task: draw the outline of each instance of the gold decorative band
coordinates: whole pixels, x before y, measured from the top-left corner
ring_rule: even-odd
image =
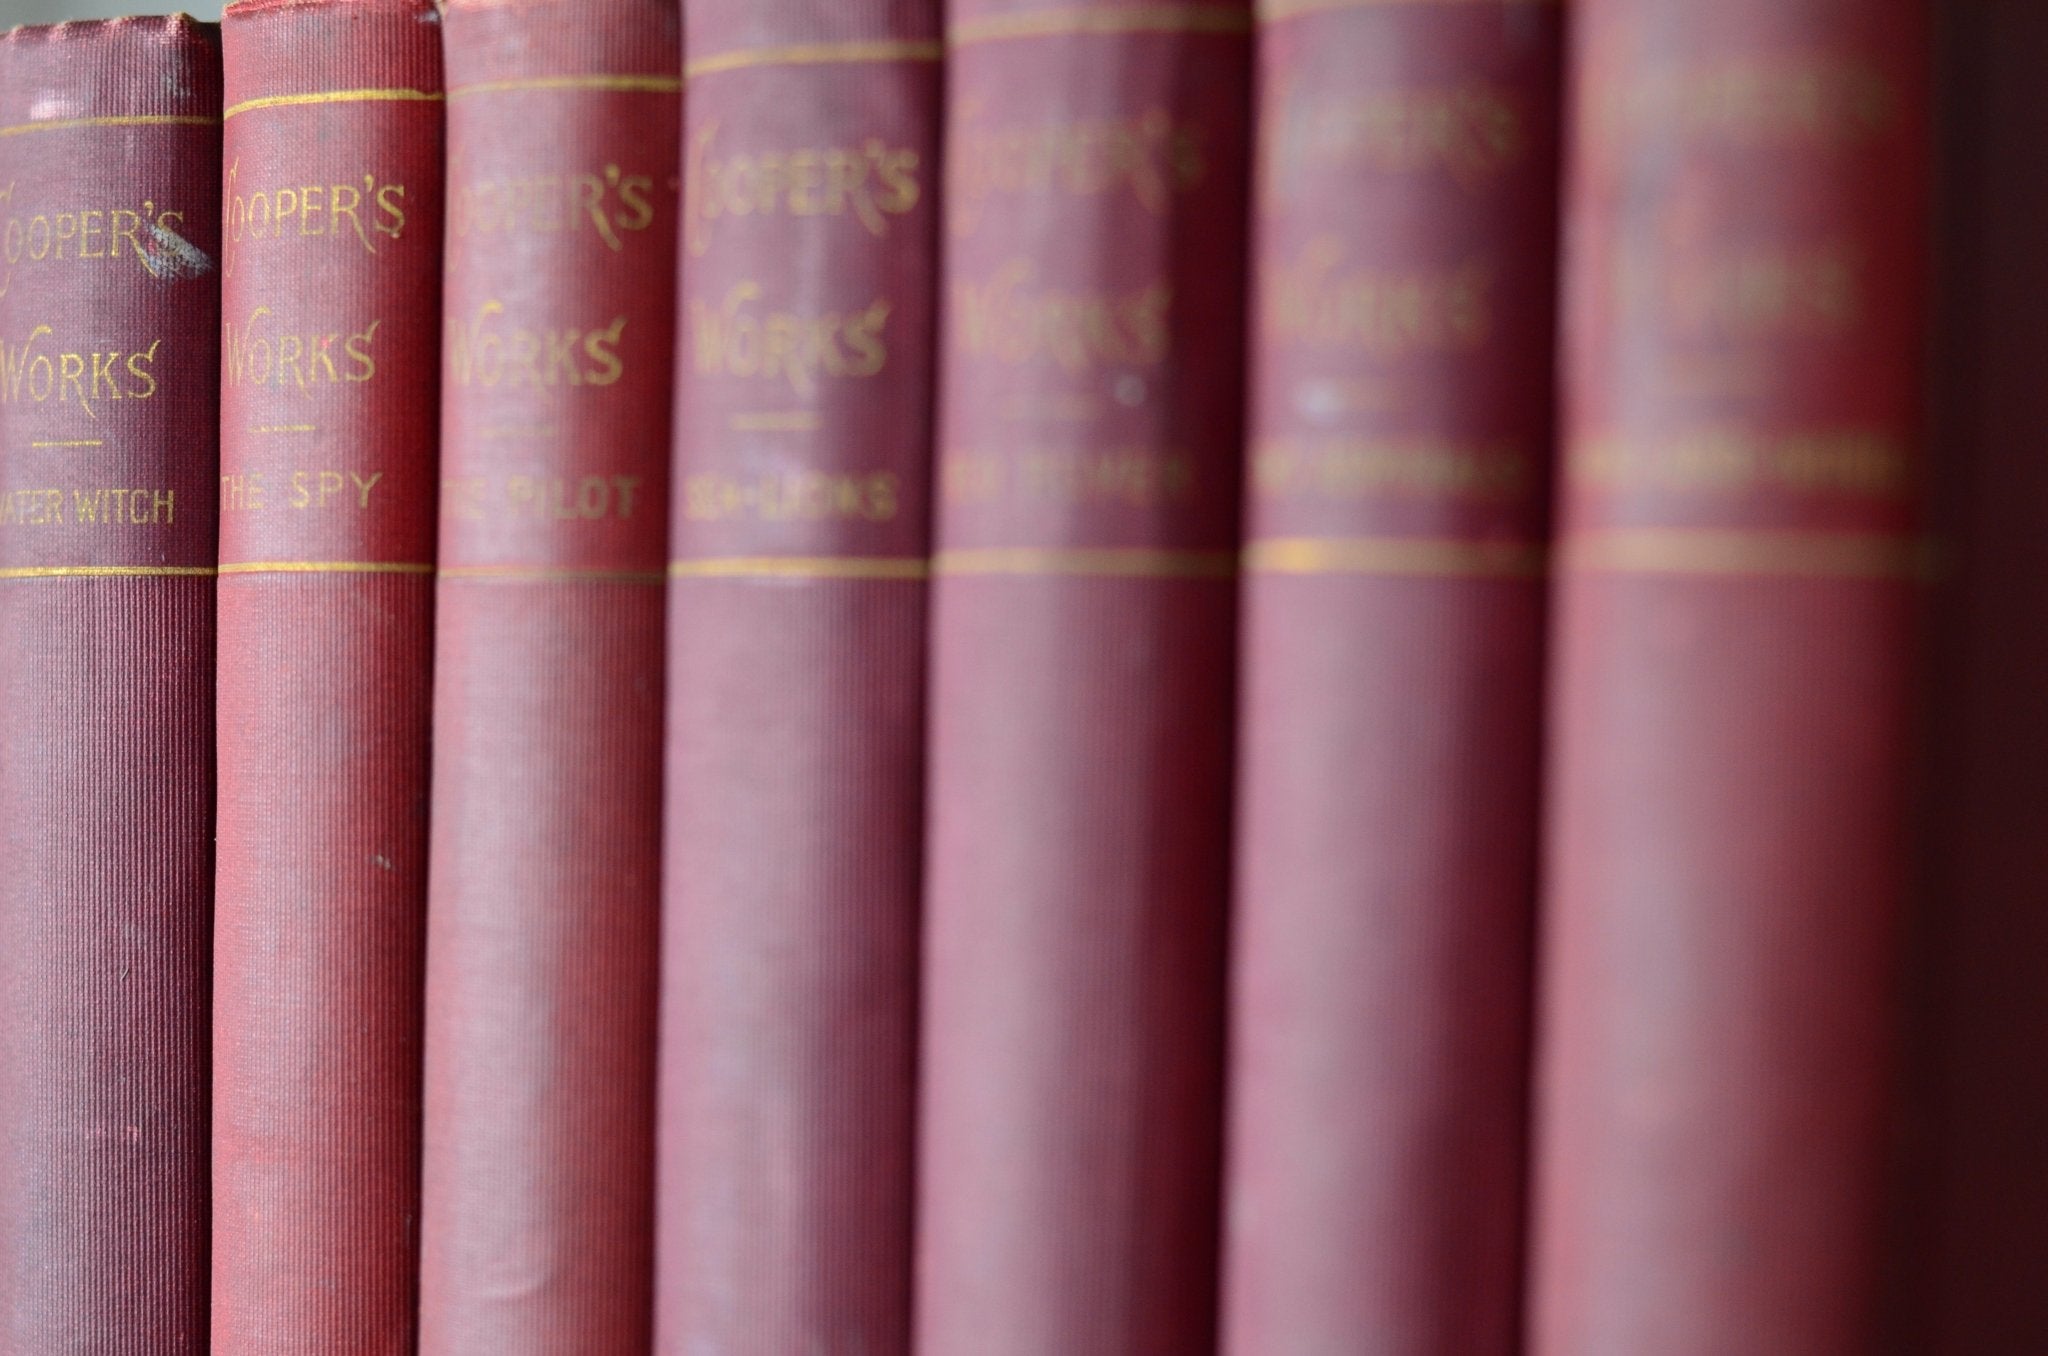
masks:
[[[96,127],[181,126],[216,126],[222,119],[214,115],[112,115],[106,116],[31,122],[0,127],[0,137],[5,137],[40,132]]]
[[[1134,34],[1138,33],[1245,34],[1252,26],[1249,10],[1237,5],[1209,3],[1151,5],[1119,9],[1069,8],[997,15],[955,23],[948,29],[947,42],[954,47],[989,41],[1049,36]]]
[[[317,573],[430,575],[436,572],[435,565],[405,562],[329,561],[253,561],[221,564],[217,569],[222,576],[239,575]]]
[[[254,110],[288,106],[366,102],[441,102],[445,97],[442,92],[402,88],[360,88],[258,97],[239,102],[226,108],[222,116],[224,121]]]
[[[1930,544],[1916,537],[1874,534],[1646,528],[1595,532],[1566,540],[1560,547],[1561,564],[1572,571],[1729,576],[1778,576],[1850,578],[1920,579],[1930,575],[1933,559]]]
[[[485,582],[591,582],[645,584],[660,584],[666,581],[666,572],[576,568],[529,565],[443,566],[438,572],[441,578]]]
[[[874,41],[782,46],[732,51],[685,63],[686,79],[738,69],[813,65],[939,61],[945,47],[938,41]]]
[[[1443,538],[1368,537],[1332,539],[1270,539],[1247,544],[1244,566],[1251,572],[1302,575],[1354,574],[1488,578],[1530,578],[1543,574],[1546,554],[1541,546],[1517,542],[1484,542]]]
[[[0,580],[48,578],[157,577],[212,577],[217,573],[214,566],[114,566],[36,566],[0,568]]]
[[[917,580],[929,577],[930,562],[918,557],[776,556],[772,557],[734,557],[679,560],[671,562],[668,573],[675,578],[787,578]]]
[[[1193,552],[1143,548],[1127,549],[996,548],[947,550],[936,555],[931,566],[940,575],[1056,575],[1141,578],[1218,579],[1233,577],[1237,572],[1238,561],[1234,552]]]
[[[1559,8],[1564,0],[1257,0],[1259,24],[1271,24],[1307,15],[1348,10],[1381,10],[1404,5],[1418,8],[1445,7],[1478,8],[1485,5],[1498,9],[1535,8]]]
[[[681,91],[682,83],[680,77],[661,75],[624,75],[590,74],[582,75],[542,76],[479,82],[449,89],[446,96],[451,100],[486,93],[545,90],[549,91],[584,90],[619,92],[674,93]]]

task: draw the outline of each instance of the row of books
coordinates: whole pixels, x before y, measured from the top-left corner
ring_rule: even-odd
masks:
[[[1921,0],[1578,1],[1387,0],[687,0],[236,0],[218,30],[181,17],[14,29],[0,55],[0,1352],[759,1353],[763,1356],[1321,1356],[1344,1352],[1851,1356],[1878,1340],[1923,493],[1930,44]]]

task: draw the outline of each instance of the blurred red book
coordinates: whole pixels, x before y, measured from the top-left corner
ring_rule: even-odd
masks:
[[[1276,3],[1263,7],[1251,335],[1251,415],[1239,774],[1224,1298],[1226,1351],[1239,1354],[1344,1351],[1507,1353],[1519,1351],[1532,919],[1535,889],[1547,498],[1552,438],[1562,6],[1539,3]]]

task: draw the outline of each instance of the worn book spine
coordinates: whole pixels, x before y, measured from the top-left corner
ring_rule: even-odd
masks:
[[[442,126],[440,27],[431,0],[240,0],[224,13],[221,510],[211,1324],[215,1356],[384,1356],[411,1350],[416,1310],[421,1035],[440,318]]]
[[[1234,1356],[1314,1356],[1339,1351],[1510,1355],[1519,1349],[1532,909],[1535,888],[1546,496],[1550,468],[1562,6],[1542,0],[1265,0],[1258,35],[1259,130],[1250,358],[1252,368],[1225,1265],[1225,1345]]]
[[[951,8],[933,676],[915,1339],[927,1356],[1164,1356],[1214,1344],[1224,971],[1240,460],[1251,13],[1248,4],[1055,4],[970,0]]]
[[[194,1356],[207,1351],[208,1059],[211,928],[221,70],[217,29],[176,16],[16,29],[0,38],[0,637],[0,862],[0,1339],[0,1352]]]
[[[909,1350],[913,1122],[938,205],[940,7],[936,0],[869,0],[828,9],[806,1],[697,0],[685,10],[686,94],[671,571],[656,1350],[668,1354],[903,1353]]]
[[[1895,943],[1904,888],[1914,615],[1925,558],[1920,523],[1928,146],[1928,16],[1921,0],[1587,0],[1574,9],[1575,85],[1567,229],[1564,491],[1545,940],[1532,1340],[1538,1356],[1777,1352],[1840,1356],[1875,1350],[1893,1073]]]
[[[680,124],[680,32],[674,0],[456,0],[445,9],[448,155],[439,559],[433,716],[420,1335],[422,1353],[643,1354],[651,1344],[655,1058],[665,578]]]

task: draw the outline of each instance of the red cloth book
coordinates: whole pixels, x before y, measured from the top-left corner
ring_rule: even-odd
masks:
[[[964,0],[950,9],[944,296],[935,596],[916,1337],[924,1356],[1174,1356],[1213,1345],[1242,367],[1250,6]]]
[[[1925,569],[1920,527],[1929,22],[1921,0],[1588,0],[1574,8],[1575,86],[1567,233],[1564,489],[1548,840],[1533,1311],[1536,1356],[1761,1352],[1846,1356],[1875,1348],[1891,1125],[1898,924],[1903,892],[1916,578]]]
[[[0,863],[0,1273],[0,1352],[197,1356],[207,1350],[207,1177],[220,221],[221,62],[217,29],[177,16],[16,29],[0,38],[0,629]]]
[[[1258,37],[1259,138],[1251,343],[1252,370],[1225,1265],[1225,1350],[1240,1356],[1376,1351],[1507,1356],[1519,1350],[1532,910],[1535,888],[1546,496],[1551,448],[1561,17],[1556,3],[1267,0]]]
[[[215,1356],[378,1356],[411,1348],[416,1310],[421,1034],[440,313],[442,150],[441,32],[430,0],[240,0],[224,14],[225,121],[217,875],[215,901],[212,1334]]]
[[[680,55],[674,0],[457,0],[445,12],[448,152],[440,541],[433,715],[420,1336],[422,1353],[645,1353],[651,1340],[654,1092],[659,883],[663,614],[677,215]]]
[[[656,1349],[668,1353],[904,1353],[908,1347],[927,570],[938,195],[940,7],[935,0],[871,0],[858,4],[694,0],[685,8],[687,68],[676,472],[672,526]]]

